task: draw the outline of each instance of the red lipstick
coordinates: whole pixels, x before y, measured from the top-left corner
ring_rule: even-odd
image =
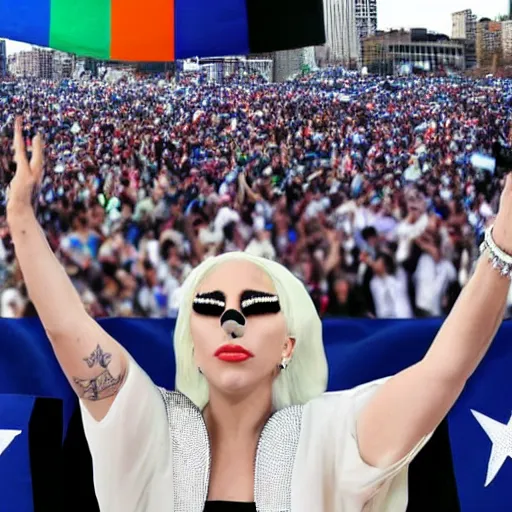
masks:
[[[214,355],[214,356],[223,361],[232,363],[243,362],[255,356],[252,353],[243,347],[239,345],[226,344],[218,348]]]

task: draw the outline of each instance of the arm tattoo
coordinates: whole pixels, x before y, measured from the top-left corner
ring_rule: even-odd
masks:
[[[97,376],[87,379],[73,378],[74,383],[78,386],[79,392],[79,396],[84,399],[92,401],[99,401],[115,395],[119,390],[124,380],[125,372],[122,372],[118,377],[114,377],[110,372],[108,368],[112,358],[112,354],[106,352],[98,345],[96,348],[84,361],[90,369],[97,368],[99,372]]]
[[[103,368],[106,369],[110,363],[112,357],[110,353],[105,353],[99,344],[93,352],[92,352],[90,356],[84,359],[84,360],[89,368],[93,368],[97,364]]]

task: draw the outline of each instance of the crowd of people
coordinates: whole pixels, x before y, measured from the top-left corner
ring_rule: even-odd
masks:
[[[27,144],[39,129],[46,139],[46,173],[35,205],[51,246],[58,254],[92,316],[174,317],[179,309],[182,283],[193,267],[207,257],[227,251],[243,251],[282,262],[304,281],[321,315],[396,319],[446,315],[470,276],[484,228],[494,220],[503,173],[475,166],[475,154],[483,161],[501,137],[506,143],[510,134],[510,86],[507,81],[489,79],[477,81],[458,78],[406,78],[397,80],[321,73],[280,84],[247,83],[218,86],[187,84],[182,86],[157,80],[35,82],[18,81],[0,91],[0,175],[2,182],[0,221],[0,317],[34,316],[14,254],[4,216],[7,186],[15,169],[12,154],[12,132],[15,115],[24,115]]]

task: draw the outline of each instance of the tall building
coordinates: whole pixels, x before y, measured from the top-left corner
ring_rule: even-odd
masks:
[[[10,56],[9,61],[9,70],[13,75],[24,78],[35,78],[53,80],[72,77],[76,63],[76,56],[62,52],[38,48],[35,47],[28,51],[23,51]]]
[[[484,18],[477,23],[476,49],[477,65],[480,67],[488,67],[498,65],[503,56],[502,35],[502,23]]]
[[[7,73],[7,60],[6,45],[6,41],[4,40],[0,40],[0,77],[5,76]]]
[[[377,0],[355,0],[355,14],[357,30],[360,41],[375,34],[377,30],[378,19],[377,16]]]
[[[458,39],[469,40],[476,41],[476,35],[477,17],[473,14],[471,9],[467,9],[452,14],[452,39]]]
[[[326,44],[323,51],[322,61],[332,64],[340,64],[345,66],[349,66],[354,62],[358,62],[360,51],[360,41],[358,35],[356,20],[356,7],[355,0],[324,0],[324,10],[326,29]]]
[[[452,14],[452,39],[461,41],[465,45],[466,67],[468,69],[474,68],[477,64],[476,49],[477,16],[473,14],[472,9],[467,9]]]
[[[9,63],[9,70],[12,75],[23,78],[36,76],[36,63],[34,58],[33,52],[29,51],[23,51],[10,56]]]
[[[505,64],[512,64],[512,20],[508,20],[503,22],[502,23],[502,40],[503,60]]]
[[[16,76],[26,78],[30,78],[53,79],[53,58],[54,52],[50,50],[35,48],[30,49],[32,50],[20,52],[14,55],[10,62],[10,72]]]

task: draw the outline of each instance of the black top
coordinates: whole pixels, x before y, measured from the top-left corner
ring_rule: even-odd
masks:
[[[243,502],[214,501],[207,501],[205,505],[204,512],[256,512],[256,507],[255,503]]]

